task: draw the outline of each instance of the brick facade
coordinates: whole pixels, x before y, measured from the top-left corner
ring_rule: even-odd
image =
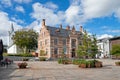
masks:
[[[38,39],[38,43],[39,57],[44,57],[42,56],[49,58],[57,58],[63,56],[63,54],[64,52],[64,56],[71,58],[72,57],[76,57],[77,55],[75,51],[78,47],[78,45],[82,43],[82,39],[83,31],[82,27],[80,27],[80,31],[76,31],[74,25],[70,31],[70,27],[68,26],[67,25],[66,29],[63,29],[61,24],[60,27],[60,28],[53,27],[49,26],[46,26],[44,18],[42,22],[42,28],[41,26],[40,33]],[[43,53],[45,54],[43,55],[40,53],[42,49]]]
[[[111,50],[113,45],[120,45],[120,37],[113,37],[115,38],[111,38],[110,41],[110,50]]]

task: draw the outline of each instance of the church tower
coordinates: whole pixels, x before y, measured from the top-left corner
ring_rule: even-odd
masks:
[[[8,46],[11,46],[13,43],[12,37],[14,33],[14,27],[12,22],[11,25],[9,33],[9,39],[8,43],[9,41]]]

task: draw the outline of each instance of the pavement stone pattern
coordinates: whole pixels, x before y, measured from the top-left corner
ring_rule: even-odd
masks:
[[[7,67],[0,67],[0,80],[120,80],[120,66],[115,66],[115,63],[113,62],[119,61],[120,61],[120,60],[103,59],[101,59],[99,60],[103,62],[103,67],[101,68],[88,68],[86,69],[80,68],[76,65],[70,64],[68,65],[58,64],[57,61],[30,61],[26,62],[28,63],[28,68],[26,69],[19,69],[17,65],[18,62],[21,62],[19,61],[14,61],[14,63],[10,65],[6,68]]]

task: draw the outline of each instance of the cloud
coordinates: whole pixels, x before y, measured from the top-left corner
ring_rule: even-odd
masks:
[[[19,19],[17,19],[14,17],[10,18],[15,22],[19,24],[24,24],[24,21]]]
[[[15,10],[23,13],[25,12],[23,7],[22,6],[18,6],[14,9],[17,9]]]
[[[33,22],[25,28],[30,28],[36,31],[36,32],[40,32],[40,30],[42,23],[41,25],[40,21],[35,21]]]
[[[107,30],[107,32],[116,33],[120,33],[120,30]]]
[[[12,5],[11,0],[2,0],[0,1],[1,3],[2,4],[6,7],[10,7]]]
[[[35,21],[41,21],[42,19],[46,19],[46,21],[47,25],[51,25],[51,26],[55,25],[55,26],[62,23],[62,24],[67,25],[73,26],[73,24],[76,28],[76,30],[79,29],[79,26],[84,24],[88,21],[93,20],[91,19],[97,18],[113,16],[119,18],[120,18],[120,1],[114,0],[116,1],[102,0],[70,0],[70,6],[64,11],[60,11],[54,12],[57,10],[51,9],[52,8],[45,6],[47,5],[39,3],[35,3],[31,6],[33,7],[33,12],[31,13],[31,17],[35,19],[37,20]],[[110,28],[106,26],[102,26],[104,27],[101,27],[101,29],[105,29],[105,31],[106,31]],[[115,30],[117,31],[111,31],[114,32],[119,32],[119,30]],[[58,9],[58,7],[55,8]],[[55,5],[57,6],[56,3]]]
[[[112,38],[114,36],[107,34],[103,34],[101,35],[97,35],[97,39],[109,38]]]
[[[72,24],[70,23],[77,25],[75,24],[79,24],[83,23],[82,24],[90,20],[95,18],[108,17],[113,15],[118,18],[120,18],[120,1],[114,0],[116,1],[102,0],[69,0],[72,2],[70,2],[71,4],[65,12],[66,18],[66,22]]]
[[[16,2],[21,4],[22,3],[29,3],[33,1],[31,0],[13,0]]]
[[[16,23],[12,21],[10,21],[10,20],[7,13],[0,11],[0,17],[1,15],[0,22],[1,22],[0,27],[1,25],[0,30],[0,38],[4,39],[3,40],[3,43],[6,44],[7,44],[8,39],[7,41],[8,34],[8,31],[10,31],[11,25],[12,22],[14,25],[15,30],[20,29],[22,27]]]
[[[65,11],[65,17],[66,19],[65,20],[67,24],[74,25],[80,24],[84,21],[83,18],[82,14],[82,10],[80,6],[72,5]],[[80,21],[80,19],[81,19],[81,20]]]
[[[53,9],[50,9],[44,6],[43,4],[39,3],[34,3],[32,7],[33,7],[33,12],[31,13],[31,17],[36,19],[37,20],[46,19],[46,23],[49,25],[55,25],[63,23],[61,22],[64,18],[63,19],[64,15],[62,14],[65,14],[61,11],[58,11],[56,14]]]
[[[119,7],[116,11],[115,17],[119,18],[120,20],[120,9]]]
[[[55,10],[58,9],[58,6],[55,4],[51,2],[47,2],[45,5],[47,8]]]
[[[102,26],[101,29],[108,29],[110,27],[106,26]]]

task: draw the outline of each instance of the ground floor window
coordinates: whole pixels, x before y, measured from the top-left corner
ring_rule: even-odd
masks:
[[[67,49],[65,45],[63,48],[63,53],[66,54],[67,53]]]
[[[54,54],[58,54],[58,48],[54,48]]]

